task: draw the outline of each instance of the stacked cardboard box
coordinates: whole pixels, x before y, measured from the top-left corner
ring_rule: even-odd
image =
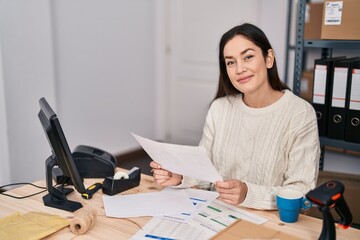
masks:
[[[305,20],[304,31],[304,38],[307,39],[321,39],[321,29],[322,23],[323,7],[323,3],[308,3],[306,6]]]
[[[313,101],[312,100],[313,87],[313,83],[314,71],[312,70],[305,70],[307,71],[303,71],[301,82],[301,84],[300,97],[301,97],[309,102]]]
[[[304,34],[304,39],[341,40],[360,40],[360,28],[357,26],[360,21],[360,0],[324,0],[324,3],[311,3],[307,4],[305,17]]]
[[[360,21],[360,0],[344,0],[340,1],[336,0],[326,0],[324,2],[321,31],[321,39],[351,40],[360,40],[360,29],[358,25]]]

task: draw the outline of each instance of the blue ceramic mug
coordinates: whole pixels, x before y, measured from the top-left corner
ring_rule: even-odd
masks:
[[[312,204],[307,198],[303,197],[302,193],[298,191],[290,189],[280,189],[277,193],[276,198],[276,202],[279,213],[280,219],[281,221],[289,223],[297,222],[300,211],[310,208]]]

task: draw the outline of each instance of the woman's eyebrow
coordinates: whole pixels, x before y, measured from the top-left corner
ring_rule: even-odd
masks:
[[[251,48],[248,48],[244,50],[240,53],[240,55],[244,55],[246,52],[251,51],[255,51],[255,50]]]
[[[240,55],[244,55],[245,54],[249,51],[256,51],[252,48],[248,48],[244,50],[240,53]],[[231,56],[224,56],[225,59],[232,59],[235,57]]]

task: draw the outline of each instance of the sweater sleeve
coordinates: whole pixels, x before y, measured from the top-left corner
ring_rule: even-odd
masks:
[[[287,164],[285,172],[283,176],[283,184],[280,186],[263,186],[244,181],[248,187],[248,193],[244,202],[239,205],[257,209],[276,209],[275,194],[281,188],[290,188],[301,192],[305,194],[316,186],[318,174],[320,153],[320,147],[317,126],[317,122],[315,113],[311,105],[307,104],[306,109],[294,117],[286,138],[288,139],[284,148],[286,150],[285,154],[285,158],[287,158]]]

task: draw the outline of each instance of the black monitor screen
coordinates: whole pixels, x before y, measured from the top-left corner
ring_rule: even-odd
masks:
[[[54,195],[58,195],[60,190],[60,195],[63,194],[63,198],[67,193],[61,193],[61,190],[52,187],[51,171],[54,166],[58,166],[63,172],[63,176],[69,178],[77,191],[81,193],[85,193],[86,189],[84,186],[82,179],[77,169],[75,164],[69,147],[61,126],[58,117],[45,99],[44,97],[39,100],[40,110],[38,114],[41,124],[43,128],[52,151],[52,155],[48,159],[46,163],[47,167],[47,181],[49,194],[51,199],[58,198]],[[65,199],[61,199],[66,201],[66,196]]]

